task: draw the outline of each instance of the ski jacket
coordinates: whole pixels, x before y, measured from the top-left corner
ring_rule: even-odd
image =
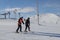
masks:
[[[25,23],[25,25],[29,25],[30,27],[30,20],[28,18]]]
[[[18,21],[18,25],[21,25],[23,23],[24,25],[23,19],[21,17]]]

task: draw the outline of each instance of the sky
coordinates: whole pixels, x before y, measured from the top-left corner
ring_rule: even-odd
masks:
[[[14,11],[14,9],[15,9],[19,10],[16,12],[20,12],[22,16],[26,16],[25,17],[29,16],[36,15],[36,2],[38,1],[38,8],[39,14],[52,13],[60,15],[60,0],[4,0],[0,0],[0,14],[1,14],[9,10],[10,11]]]

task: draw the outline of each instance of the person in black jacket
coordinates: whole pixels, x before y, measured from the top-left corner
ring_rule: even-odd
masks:
[[[30,19],[29,16],[25,22],[25,27],[26,25],[25,30],[26,33],[27,31],[27,27],[29,32],[30,30]]]

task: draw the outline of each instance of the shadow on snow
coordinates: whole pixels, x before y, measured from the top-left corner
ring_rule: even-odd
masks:
[[[60,39],[60,34],[56,33],[52,33],[40,32],[29,32],[27,33],[23,33],[25,34],[36,35],[40,36],[44,36],[55,37],[59,37]]]

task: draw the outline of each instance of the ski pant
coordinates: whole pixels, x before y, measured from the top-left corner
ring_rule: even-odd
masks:
[[[26,27],[25,26],[25,31],[27,31],[27,27],[30,32],[30,28],[29,25],[25,25]]]
[[[18,25],[18,27],[16,31],[17,33],[20,28],[20,33],[22,30],[22,26],[20,25]]]

